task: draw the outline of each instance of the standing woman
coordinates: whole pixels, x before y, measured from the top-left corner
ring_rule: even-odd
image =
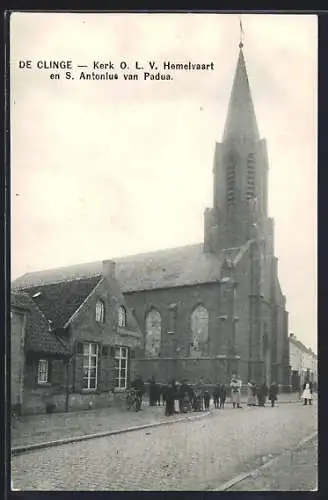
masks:
[[[250,406],[256,406],[256,386],[254,382],[253,381],[249,381],[247,387],[248,394],[247,399],[247,405]]]
[[[308,405],[307,404],[308,401],[310,406],[312,403],[312,383],[308,381],[304,383],[303,389],[302,398],[304,401],[304,405]]]

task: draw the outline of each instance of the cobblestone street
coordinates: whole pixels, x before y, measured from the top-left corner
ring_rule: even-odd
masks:
[[[88,410],[66,413],[44,414],[33,416],[26,416],[20,417],[14,421],[11,433],[11,448],[44,442],[109,431],[115,431],[131,427],[162,422],[166,422],[167,418],[164,414],[164,407],[149,407],[147,398],[145,398],[142,411],[137,413],[132,411],[128,411],[124,408],[118,408],[112,407],[94,410]],[[297,401],[298,395],[294,394],[283,394],[279,395],[279,404],[289,404],[290,402]],[[171,420],[180,419],[181,415],[172,416]],[[227,410],[231,405],[229,399],[226,404]],[[213,409],[213,402],[211,399],[211,406]]]
[[[184,423],[176,423],[114,436],[98,438],[30,452],[12,457],[12,479],[14,488],[25,490],[215,490],[221,484],[237,475],[262,465],[263,457],[276,455],[297,445],[300,440],[317,430],[317,403],[310,407],[305,407],[300,404],[283,404],[276,408],[243,408],[239,410],[228,407],[224,410],[212,410],[210,416]]]

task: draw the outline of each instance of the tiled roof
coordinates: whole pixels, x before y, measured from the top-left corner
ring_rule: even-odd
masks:
[[[42,312],[28,294],[23,292],[11,292],[11,307],[16,307],[21,308],[27,311],[27,319],[25,345],[27,350],[51,354],[69,354],[69,347],[67,343],[64,339],[60,338],[50,331],[50,325]]]
[[[163,250],[121,258],[111,258],[116,264],[116,277],[123,293],[137,291],[161,288],[165,288],[214,282],[220,279],[222,261],[215,255],[203,252],[203,244],[197,244],[176,248]],[[61,268],[30,273],[24,275],[13,282],[13,288],[34,288],[37,292],[37,287],[63,282],[78,280],[86,280],[102,276],[102,261],[82,264]]]
[[[189,285],[218,281],[220,279],[221,261],[214,255],[204,253],[201,244],[137,255],[116,259],[112,259],[115,263],[115,278],[109,285],[112,294],[124,303],[123,293],[151,289]],[[103,263],[97,262],[25,274],[12,283],[12,290],[22,290],[28,293],[47,320],[51,320],[54,329],[63,327],[103,277]],[[139,328],[131,311],[127,307],[128,317],[128,323],[133,330],[138,332]]]
[[[43,313],[47,320],[51,320],[53,329],[63,328],[66,323],[99,282],[102,279],[100,275],[92,278],[79,279],[72,281],[63,281],[58,283],[41,285],[36,286],[26,289],[29,295],[37,305],[41,312]]]

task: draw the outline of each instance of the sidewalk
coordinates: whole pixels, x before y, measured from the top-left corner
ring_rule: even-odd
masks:
[[[182,417],[181,413],[168,418],[164,414],[164,406],[158,407],[150,407],[145,405],[142,410],[138,412],[114,408],[110,408],[64,413],[58,413],[19,417],[12,426],[11,433],[11,448],[12,448],[50,441],[106,432],[123,430],[131,427],[162,422],[170,422]]]
[[[170,422],[181,419],[184,415],[178,414],[168,418],[164,414],[164,406],[156,407],[149,407],[147,399],[144,400],[142,412],[136,412],[112,407],[103,409],[87,410],[75,412],[47,414],[20,417],[13,422],[11,433],[11,448],[36,444],[39,443],[81,436],[112,431],[118,431],[137,426],[151,424]],[[279,398],[278,404],[288,402],[301,404],[298,399],[298,395],[292,394],[282,394]],[[231,406],[229,398],[226,405],[227,409]],[[187,415],[200,415],[199,413]],[[211,408],[213,403],[211,400]]]
[[[249,477],[245,479],[228,489],[227,491],[313,491],[317,489],[318,445],[317,436],[296,450],[287,452],[271,462],[268,462],[268,466],[256,471]]]

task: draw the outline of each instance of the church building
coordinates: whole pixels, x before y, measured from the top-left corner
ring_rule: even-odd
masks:
[[[274,253],[274,221],[268,215],[268,162],[266,141],[260,135],[250,90],[242,44],[239,53],[222,141],[215,144],[213,176],[213,206],[204,211],[204,241],[198,244],[120,258],[111,259],[116,280],[126,308],[134,323],[133,330],[140,332],[141,341],[133,346],[134,373],[139,373],[146,381],[153,375],[158,382],[165,383],[172,378],[185,379],[192,384],[202,379],[205,383],[228,382],[232,374],[236,374],[244,383],[251,379],[257,383],[274,381],[283,385],[289,385],[288,316],[285,297],[279,284],[277,258]],[[103,262],[96,262],[25,274],[11,286],[33,296],[51,285],[95,278],[103,276]],[[93,334],[91,330],[87,336],[91,340]]]

